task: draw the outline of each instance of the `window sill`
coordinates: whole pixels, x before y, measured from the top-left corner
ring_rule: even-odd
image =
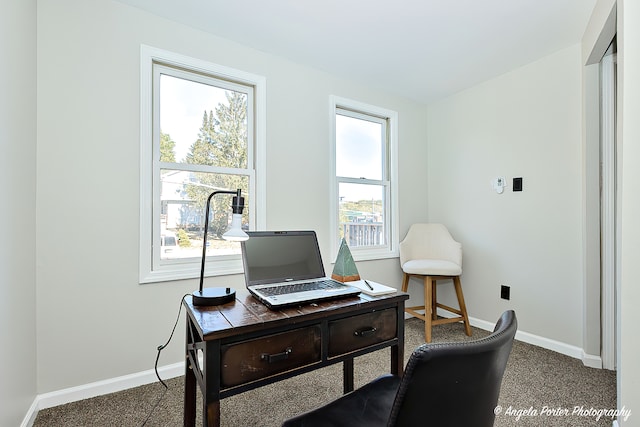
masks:
[[[351,249],[351,253],[354,261],[365,261],[381,259],[398,258],[399,256],[398,251],[378,250],[373,249],[369,250],[364,249],[362,250],[355,250]],[[335,259],[334,261],[331,263],[335,263]]]
[[[198,279],[200,276],[200,262],[196,263],[185,263],[181,264],[165,265],[155,270],[149,271],[140,271],[139,284],[148,284],[190,279]],[[244,270],[240,258],[227,260],[209,261],[205,266],[205,277],[223,276],[237,274],[243,274]]]

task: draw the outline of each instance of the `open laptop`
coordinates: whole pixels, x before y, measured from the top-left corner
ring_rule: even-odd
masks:
[[[342,283],[325,276],[323,264],[315,231],[258,231],[248,233],[249,239],[241,243],[246,286],[249,292],[270,308],[279,308],[360,294],[360,289]]]

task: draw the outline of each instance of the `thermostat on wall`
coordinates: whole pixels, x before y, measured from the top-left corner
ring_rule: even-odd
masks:
[[[504,189],[506,186],[506,179],[503,177],[496,177],[492,182],[492,186],[495,191],[499,194],[503,193]]]

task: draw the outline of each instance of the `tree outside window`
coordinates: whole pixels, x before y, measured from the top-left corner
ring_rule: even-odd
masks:
[[[265,141],[266,79],[261,76],[142,44],[140,71],[141,80],[140,191],[140,284],[199,277],[202,250],[205,202],[213,191],[242,189],[246,208],[243,214],[243,228],[265,227],[264,169]],[[240,246],[220,239],[231,219],[231,198],[220,195],[211,199],[210,221],[205,276],[242,273]]]
[[[249,163],[248,152],[249,139],[248,128],[248,94],[164,73],[172,72],[164,67],[160,73],[160,98],[159,109],[161,186],[160,199],[163,207],[160,220],[161,236],[170,234],[179,236],[180,249],[171,252],[161,251],[161,259],[192,258],[201,256],[206,198],[214,191],[242,189],[246,199],[250,197],[248,167]],[[224,241],[221,237],[227,229],[230,221],[229,199],[223,197],[219,200],[213,199],[211,205],[207,255],[238,254],[239,244]],[[196,133],[194,118],[189,116],[189,111],[194,110],[199,106],[202,110],[200,125]],[[245,209],[243,224],[248,227],[250,213]],[[171,134],[174,130],[180,138],[179,142],[174,140]],[[187,238],[188,244],[181,243]],[[177,103],[184,108],[176,108]]]

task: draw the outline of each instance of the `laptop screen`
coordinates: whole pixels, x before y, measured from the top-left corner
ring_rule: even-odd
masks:
[[[249,239],[241,243],[246,285],[248,286],[293,281],[324,277],[325,275],[316,235],[314,231],[260,231],[258,232],[248,232]]]

